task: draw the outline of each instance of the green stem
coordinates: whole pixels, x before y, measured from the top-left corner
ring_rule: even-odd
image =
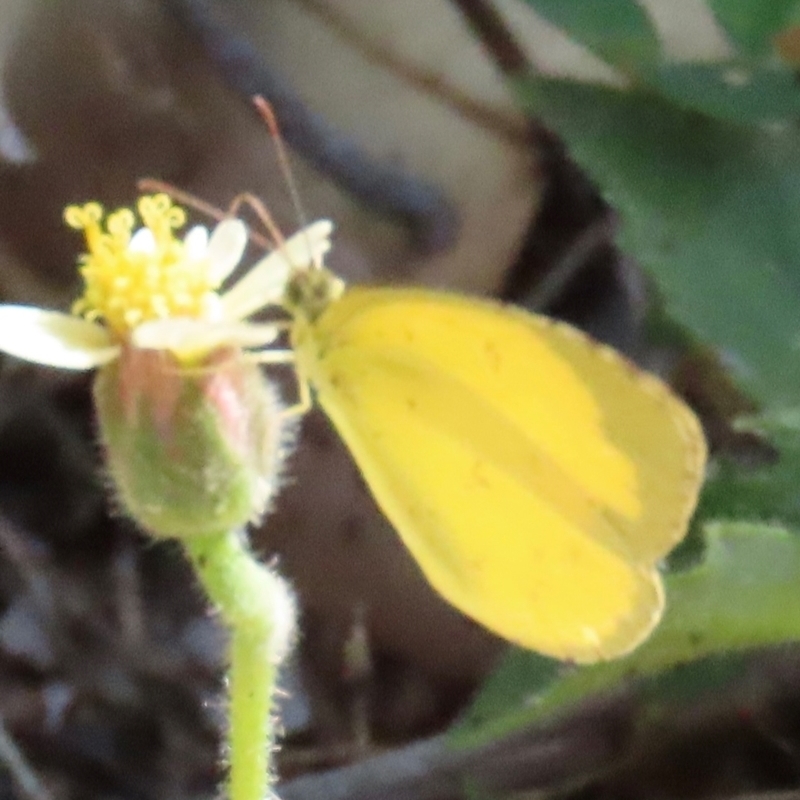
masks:
[[[239,531],[184,539],[183,544],[209,597],[218,608],[231,633],[228,682],[229,700],[229,727],[228,744],[230,800],[263,800],[269,796],[272,779],[270,762],[274,741],[274,723],[272,708],[278,666],[288,652],[293,634],[295,613],[292,595],[286,583],[253,555]]]

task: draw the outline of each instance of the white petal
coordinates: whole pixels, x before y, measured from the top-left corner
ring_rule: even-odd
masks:
[[[288,239],[283,246],[264,257],[239,281],[222,298],[225,316],[231,319],[243,319],[258,310],[272,304],[279,304],[282,300],[288,278],[292,270],[306,270],[320,262],[331,246],[330,237],[334,226],[330,220],[320,220],[311,224]]]
[[[146,254],[153,254],[157,251],[156,241],[153,233],[149,228],[143,227],[137,230],[132,236],[128,245],[128,251]]]
[[[75,370],[88,370],[110,362],[119,356],[120,347],[114,344],[109,333],[104,327],[74,316],[27,306],[0,305],[0,350],[18,358],[50,366]]]
[[[277,339],[279,329],[274,325],[224,321],[218,322],[188,318],[172,318],[147,322],[133,330],[132,343],[139,348],[165,350],[172,352],[180,359],[185,360],[198,358],[215,349],[226,346],[241,347],[262,347]]]
[[[198,225],[191,228],[184,238],[184,246],[188,257],[193,260],[199,260],[206,257],[209,239],[208,230],[203,226]]]
[[[244,319],[259,309],[272,305],[280,305],[289,276],[293,269],[292,263],[287,259],[283,249],[270,253],[255,263],[247,273],[227,292],[222,295],[221,300],[223,316],[229,319]]]
[[[212,233],[209,241],[207,254],[209,261],[212,279],[219,285],[227,278],[239,263],[246,248],[248,237],[245,224],[240,219],[226,219],[219,223]]]

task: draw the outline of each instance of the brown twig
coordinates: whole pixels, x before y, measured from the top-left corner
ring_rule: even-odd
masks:
[[[6,728],[4,721],[0,718],[0,763],[8,770],[21,794],[27,800],[51,800],[52,796],[42,783],[22,752]]]
[[[434,97],[453,110],[461,117],[517,145],[528,145],[530,141],[530,131],[527,123],[518,116],[481,102],[451,83],[439,73],[413,65],[391,51],[390,45],[384,41],[379,42],[374,40],[335,5],[324,0],[294,0],[319,18],[338,36],[359,52],[366,60],[388,71],[420,91]]]
[[[502,72],[509,78],[517,79],[531,72],[532,66],[523,49],[516,39],[499,12],[488,0],[451,0],[465,19]]]
[[[457,749],[447,735],[441,735],[381,754],[352,765],[298,778],[280,785],[277,792],[283,800],[454,800],[465,796],[464,787],[471,786],[480,794],[501,795],[511,791],[552,787],[604,768],[618,758],[628,739],[630,707],[624,698],[616,697],[587,707],[570,719],[546,729],[536,727],[518,732],[485,745]]]

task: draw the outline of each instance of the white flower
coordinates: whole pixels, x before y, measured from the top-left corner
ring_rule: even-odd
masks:
[[[246,319],[264,307],[281,304],[286,283],[292,271],[318,264],[330,247],[331,221],[314,222],[256,263],[227,293],[219,290],[240,262],[247,244],[247,229],[242,221],[234,218],[221,221],[210,235],[204,227],[192,227],[182,240],[174,232],[185,223],[185,212],[163,195],[141,196],[137,207],[144,225],[134,232],[135,214],[129,209],[120,209],[108,215],[103,228],[103,209],[96,203],[66,208],[66,223],[85,232],[88,252],[79,261],[85,289],[69,314],[20,305],[0,305],[0,351],[41,364],[73,370],[87,370],[107,364],[119,356],[124,346],[170,351],[181,363],[192,364],[221,347],[260,349],[274,341],[280,329],[275,325],[250,323]]]

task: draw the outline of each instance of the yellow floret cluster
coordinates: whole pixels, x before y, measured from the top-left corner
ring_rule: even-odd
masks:
[[[85,284],[83,295],[73,304],[72,312],[91,321],[102,321],[123,339],[130,330],[146,321],[171,317],[203,318],[207,315],[216,295],[217,282],[212,279],[210,265],[203,246],[191,247],[188,239],[183,241],[174,235],[186,222],[185,212],[174,204],[166,194],[141,197],[136,207],[145,229],[133,233],[137,218],[131,209],[123,208],[112,213],[104,220],[103,208],[97,203],[67,207],[64,218],[71,227],[84,231],[88,252],[81,257],[79,269]]]

